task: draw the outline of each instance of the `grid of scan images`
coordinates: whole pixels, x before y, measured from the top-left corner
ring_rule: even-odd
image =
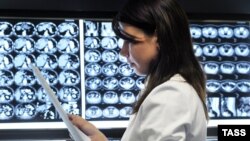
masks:
[[[81,105],[80,74],[79,27],[79,21],[59,19],[61,20],[42,20],[36,19],[24,20],[16,18],[12,19],[0,19],[0,122],[25,122],[56,121],[61,121],[59,116],[46,94],[44,90],[36,79],[29,65],[32,63],[36,65],[41,71],[43,75],[49,83],[66,111],[69,113],[80,115],[82,109],[78,106]]]
[[[141,77],[135,74],[133,69],[126,63],[127,59],[119,54],[120,49],[123,43],[123,40],[117,37],[112,30],[112,26],[110,21],[84,21],[84,43],[85,75],[85,83],[86,105],[86,119],[91,120],[115,120],[128,119],[132,111],[132,105],[137,99],[138,93],[144,86],[143,82],[145,77]]]
[[[110,21],[102,20],[81,20],[56,20],[32,19],[28,20],[16,19],[8,19],[0,19],[0,122],[22,122],[61,121],[59,116],[55,110],[45,92],[41,87],[30,69],[29,64],[33,63],[40,68],[43,74],[58,97],[65,110],[69,113],[80,115],[91,121],[114,120],[127,120],[132,111],[132,105],[138,98],[138,93],[144,86],[144,77],[136,75],[134,71],[126,62],[126,58],[122,57],[119,52],[124,40],[117,38],[112,30],[112,26]],[[195,54],[199,60],[207,76],[206,86],[208,95],[207,100],[209,115],[211,119],[250,119],[250,53],[250,30],[249,22],[223,21],[192,21],[190,24],[190,30],[193,42]],[[81,52],[81,44],[83,44],[83,52]]]
[[[250,117],[250,57],[250,34],[249,36],[250,29],[249,22],[242,22],[230,21],[226,22],[220,21],[210,21],[204,22],[191,22],[190,29],[191,35],[194,42],[194,46],[195,54],[199,59],[203,67],[204,71],[207,75],[206,87],[208,95],[207,100],[207,105],[210,119],[249,119]]]

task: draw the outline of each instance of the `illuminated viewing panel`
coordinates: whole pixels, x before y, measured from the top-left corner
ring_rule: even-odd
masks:
[[[49,128],[66,128],[57,113],[29,67],[29,63],[33,63],[40,68],[43,74],[58,97],[65,111],[72,114],[80,115],[93,123],[99,128],[122,128],[127,126],[129,116],[132,111],[132,105],[137,101],[139,92],[144,86],[144,77],[136,75],[133,69],[127,64],[127,59],[118,54],[124,41],[117,37],[112,30],[111,19],[93,19],[88,20],[78,19],[32,19],[10,18],[0,18],[0,129]],[[249,22],[227,21],[190,21],[190,30],[193,42],[194,51],[207,77],[206,87],[208,95],[207,99],[207,103],[210,119],[209,126],[216,126],[220,123],[235,124],[246,124],[246,119],[250,124],[250,30]]]
[[[106,120],[127,120],[132,111],[132,104],[136,101],[139,90],[144,87],[143,82],[144,78],[136,75],[127,62],[126,58],[119,54],[120,49],[124,41],[116,37],[112,29],[111,22],[99,21],[84,21],[84,57],[85,61],[84,65],[85,77],[86,110],[86,119],[95,121]]]
[[[195,54],[199,59],[207,76],[206,88],[208,94],[207,103],[210,120],[211,125],[223,124],[224,122],[228,124],[246,124],[244,119],[250,119],[250,57],[250,34],[249,36],[250,29],[249,22],[225,21],[204,21],[200,22],[191,22],[190,29],[191,34],[194,42],[194,46]]]
[[[44,76],[58,97],[65,110],[69,113],[80,115],[82,114],[82,100],[80,82],[81,81],[80,64],[79,21],[71,20],[56,20],[34,19],[19,19],[1,19],[0,22],[0,124],[30,122],[34,123],[45,122],[51,122],[62,121],[49,100],[44,90],[36,79],[29,66],[31,62],[40,68]],[[20,128],[24,128],[27,126],[19,127]]]

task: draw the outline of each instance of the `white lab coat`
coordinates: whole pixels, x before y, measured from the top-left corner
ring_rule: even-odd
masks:
[[[205,141],[207,132],[207,120],[206,120],[203,108],[202,103],[192,86],[187,83],[180,75],[177,74],[168,81],[156,87],[147,97],[142,104],[137,114],[130,117],[130,122],[121,140],[122,141]]]

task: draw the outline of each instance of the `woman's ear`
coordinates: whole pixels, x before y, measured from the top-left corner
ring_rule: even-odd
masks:
[[[158,38],[156,32],[155,32],[153,36],[153,41],[155,44],[158,50],[160,50],[160,47],[158,42]]]

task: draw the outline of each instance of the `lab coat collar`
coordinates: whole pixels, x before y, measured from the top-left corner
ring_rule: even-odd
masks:
[[[182,82],[186,81],[180,74],[177,74],[173,75],[170,79],[170,80],[179,81],[184,81]]]

